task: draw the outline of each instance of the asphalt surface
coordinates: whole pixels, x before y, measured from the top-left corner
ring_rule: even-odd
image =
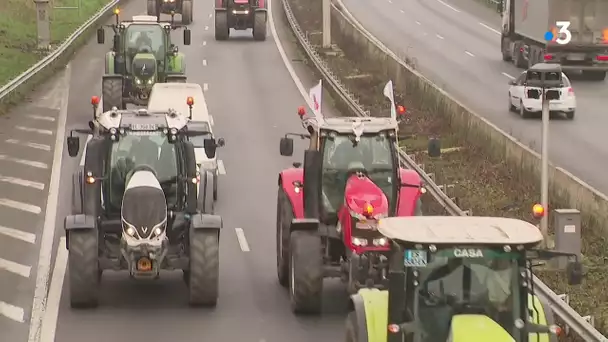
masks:
[[[363,26],[398,55],[413,58],[418,70],[457,99],[523,143],[538,151],[541,146],[541,123],[539,119],[524,120],[516,114],[508,112],[508,81],[524,72],[501,60],[500,47],[500,16],[494,11],[472,0],[342,0],[347,8]],[[604,172],[604,162],[608,157],[608,148],[605,138],[605,128],[608,123],[608,116],[604,115],[608,88],[605,82],[578,81],[573,78],[573,86],[577,99],[577,111],[574,121],[556,119],[551,121],[549,137],[550,160],[556,165],[563,168],[604,193],[608,193],[608,181]]]
[[[20,341],[27,336],[33,296],[35,285],[39,246],[43,229],[58,121],[62,99],[67,88],[63,71],[45,85],[41,87],[28,99],[0,119],[0,215],[2,219],[0,223],[0,332],[2,341]]]
[[[226,146],[217,154],[223,161],[226,171],[219,182],[219,200],[215,209],[224,219],[220,250],[220,296],[217,308],[212,310],[188,308],[186,287],[179,272],[165,272],[157,282],[145,283],[132,282],[125,273],[105,272],[102,279],[101,303],[97,309],[85,311],[70,309],[67,277],[61,277],[66,260],[57,263],[54,269],[45,322],[52,328],[43,342],[118,341],[214,341],[299,342],[336,340],[343,337],[346,302],[345,288],[335,281],[326,281],[324,314],[320,317],[297,317],[291,314],[287,292],[276,282],[275,231],[277,180],[278,172],[297,159],[281,158],[278,153],[279,138],[287,131],[302,132],[296,113],[297,106],[304,104],[302,96],[284,65],[269,27],[267,42],[254,42],[248,32],[237,33],[227,42],[214,41],[212,2],[196,2],[191,47],[179,47],[186,55],[188,81],[201,84],[206,90],[206,102],[215,123],[215,135],[226,139]],[[91,115],[90,95],[99,95],[103,53],[108,49],[92,42],[79,53],[71,64],[72,74],[67,127],[85,126]],[[80,162],[80,158],[69,158],[66,152],[63,156],[56,236],[63,236],[63,219],[69,212],[71,174]],[[121,10],[125,17],[145,13],[145,3],[136,1]],[[297,52],[289,45],[285,47],[288,60],[298,60]],[[275,0],[274,17],[278,24],[282,19],[279,2]],[[295,72],[304,75],[308,71],[296,61]],[[305,76],[302,81],[308,89],[314,82]],[[55,249],[65,248],[56,242]]]

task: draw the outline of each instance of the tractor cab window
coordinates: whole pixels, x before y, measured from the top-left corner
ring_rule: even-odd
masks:
[[[165,193],[168,207],[171,208],[175,206],[177,201],[177,158],[174,144],[169,143],[167,136],[159,132],[128,132],[121,137],[118,142],[113,143],[111,150],[109,180],[109,198],[111,210],[120,210],[123,196],[128,179],[131,171],[135,166],[142,165],[148,165],[156,172],[157,178]]]
[[[125,30],[127,56],[128,56],[130,60],[138,53],[150,53],[154,54],[157,60],[163,60],[166,48],[164,39],[165,33],[162,27],[158,25],[130,24]]]
[[[486,316],[496,323],[489,322],[501,326],[503,331],[513,335],[514,321],[518,316],[520,309],[519,305],[518,260],[519,254],[488,249],[470,248],[442,249],[430,256],[425,266],[418,269],[420,273],[419,282],[416,292],[416,310],[424,332],[423,342],[444,341],[448,339],[453,317],[462,314],[474,314]]]
[[[323,148],[322,186],[323,206],[327,213],[336,213],[344,201],[344,192],[349,174],[353,169],[363,169],[374,183],[382,189],[390,203],[392,198],[392,181],[394,168],[392,154],[392,141],[385,135],[361,135],[359,142],[355,141],[355,135],[331,135],[324,139]]]

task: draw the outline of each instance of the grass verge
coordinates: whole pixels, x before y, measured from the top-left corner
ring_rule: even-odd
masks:
[[[518,218],[531,221],[531,206],[540,199],[538,185],[528,180],[516,178],[508,171],[509,167],[501,160],[492,160],[485,155],[483,147],[466,144],[466,137],[450,130],[450,122],[442,114],[419,111],[415,108],[408,108],[411,118],[401,129],[400,134],[409,137],[401,143],[429,173],[434,173],[437,184],[453,184],[454,188],[448,188],[448,194],[456,199],[461,208],[471,210],[475,216],[500,216]],[[606,321],[608,314],[605,309],[608,302],[608,292],[602,290],[607,278],[602,270],[605,258],[603,239],[588,231],[583,235],[583,252],[587,263],[597,266],[588,267],[586,279],[582,285],[575,287],[568,287],[562,273],[545,269],[535,272],[539,277],[557,293],[568,293],[570,297],[570,305],[580,313],[594,316],[599,330],[605,333],[606,329],[602,322]],[[360,102],[376,116],[388,115],[388,101],[382,95],[382,90],[387,80],[379,78],[375,75],[383,75],[382,66],[373,65],[363,59],[359,51],[353,46],[337,46],[329,53],[321,53],[325,61],[347,87],[351,91],[359,98]],[[313,44],[319,46],[321,42],[321,0],[289,0],[298,22]],[[429,159],[425,154],[426,142],[430,136],[440,137],[445,153],[439,159]],[[424,202],[427,214],[445,214],[427,197]],[[397,102],[406,105],[413,102],[407,95],[396,93]],[[582,341],[574,336],[564,336],[561,341]],[[550,207],[557,208],[557,203],[550,203]]]

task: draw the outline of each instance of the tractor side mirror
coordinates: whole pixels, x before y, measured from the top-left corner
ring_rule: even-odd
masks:
[[[215,158],[216,154],[216,150],[218,146],[214,138],[207,138],[205,139],[204,140],[204,149],[206,156],[210,159]]]
[[[78,155],[79,149],[79,137],[77,136],[71,136],[67,137],[67,143],[68,153],[70,157],[75,157]]]
[[[116,53],[117,52],[120,50],[120,36],[116,34],[113,38],[113,49]]]
[[[293,138],[283,137],[280,141],[280,152],[281,156],[292,156],[293,154]]]
[[[437,138],[430,138],[428,142],[427,152],[429,156],[430,157],[435,158],[441,156],[441,147],[440,140]]]
[[[580,285],[582,281],[583,275],[583,268],[582,264],[578,261],[572,261],[568,262],[566,270],[567,274],[568,284],[571,285]]]
[[[103,28],[102,27],[97,29],[97,40],[98,44],[104,44],[105,42],[105,32]]]
[[[217,141],[217,145],[218,147],[222,147],[225,146],[225,142],[224,138],[219,138]]]
[[[190,45],[191,43],[191,33],[190,29],[185,28],[183,32],[183,41],[184,45]]]

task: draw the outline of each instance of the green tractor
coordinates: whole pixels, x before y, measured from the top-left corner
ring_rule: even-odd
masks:
[[[121,109],[126,109],[126,105],[130,103],[139,106],[146,106],[153,86],[157,82],[167,83],[172,82],[186,82],[184,54],[179,51],[177,46],[171,42],[171,32],[176,29],[183,28],[183,45],[191,45],[191,31],[183,25],[175,25],[173,19],[169,22],[159,22],[157,17],[151,16],[134,16],[131,21],[120,21],[118,8],[114,12],[116,21],[113,25],[106,25],[114,31],[112,50],[105,54],[105,70],[102,80],[102,94],[103,112],[109,111],[114,107]],[[105,32],[103,27],[97,30],[97,39],[99,44],[105,44]]]
[[[544,239],[535,225],[517,219],[488,217],[413,216],[384,218],[379,221],[379,231],[391,241],[388,271],[388,290],[362,289],[351,297],[350,310],[346,324],[346,342],[470,342],[481,341],[504,342],[556,342],[561,329],[554,324],[552,311],[547,302],[535,292],[530,260],[558,257],[571,258],[567,268],[569,285],[580,284],[583,276],[582,266],[576,256],[560,252],[532,249]]]

